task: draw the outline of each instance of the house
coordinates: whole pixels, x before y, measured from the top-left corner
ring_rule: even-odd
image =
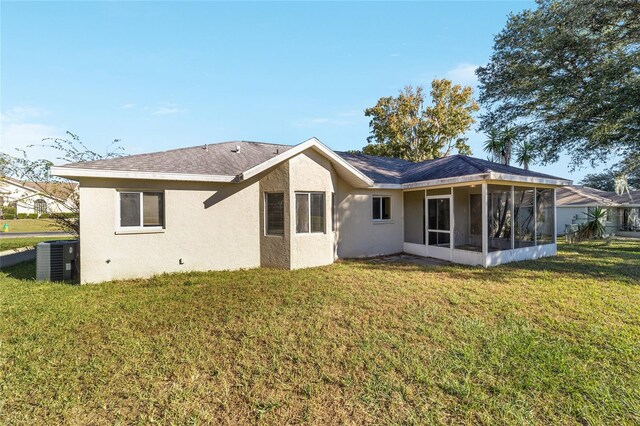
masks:
[[[0,207],[14,207],[16,210],[16,214],[35,214],[39,215],[54,212],[59,213],[70,212],[70,197],[72,197],[76,189],[76,185],[67,183],[35,182],[23,181],[2,175],[0,178]]]
[[[562,235],[573,230],[588,220],[588,212],[597,207],[605,208],[606,214],[603,224],[607,233],[621,236],[634,237],[640,237],[640,191],[631,191],[619,195],[614,192],[603,191],[585,186],[572,185],[557,189],[557,234]]]
[[[367,257],[404,252],[465,264],[486,266],[556,254],[555,189],[571,181],[461,155],[415,163],[397,159],[333,151],[314,138],[294,146],[249,142],[229,142],[53,167],[52,174],[79,181],[81,203],[80,222],[81,282],[92,282],[148,276],[162,272],[270,267],[293,269],[330,264],[339,258]]]

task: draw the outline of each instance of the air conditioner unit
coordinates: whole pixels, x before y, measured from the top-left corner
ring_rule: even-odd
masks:
[[[57,240],[41,242],[36,245],[36,279],[39,281],[66,281],[78,279],[78,252],[79,244],[78,240]]]

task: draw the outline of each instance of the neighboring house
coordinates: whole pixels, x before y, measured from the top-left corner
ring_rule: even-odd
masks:
[[[557,189],[557,234],[562,235],[577,228],[588,220],[588,211],[600,207],[606,209],[606,216],[603,223],[607,234],[614,234],[622,236],[629,236],[640,237],[640,191],[632,191],[619,195],[614,192],[603,191],[585,186],[572,185]]]
[[[8,206],[15,207],[17,214],[34,214],[70,212],[69,205],[69,198],[75,190],[77,185],[69,183],[35,182],[23,181],[6,176],[0,178],[0,206],[4,207]]]
[[[80,243],[82,283],[147,276],[163,272],[271,267],[293,269],[330,264],[339,258],[365,257],[404,252],[465,264],[486,266],[556,254],[555,187],[571,183],[564,179],[460,155],[416,163],[395,159],[333,151],[314,138],[295,146],[248,142],[229,142],[53,167],[52,174],[79,181],[81,204]]]

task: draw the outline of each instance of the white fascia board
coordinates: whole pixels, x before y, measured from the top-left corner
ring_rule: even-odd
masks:
[[[398,184],[380,183],[381,184],[374,183],[372,186],[372,188],[377,189],[403,189],[403,185],[402,184]]]
[[[345,169],[368,187],[370,187],[375,183],[371,179],[340,157],[314,137],[307,140],[280,154],[242,173],[241,180],[246,180],[257,175],[270,168],[299,154],[307,149],[312,148],[316,150],[326,157],[331,161]]]
[[[99,178],[123,179],[158,180],[181,181],[218,182],[232,182],[237,181],[237,176],[231,175],[213,175],[193,174],[171,173],[148,172],[134,171],[108,170],[86,169],[59,166],[51,168],[51,175],[77,180],[84,177]]]
[[[510,174],[491,172],[490,171],[488,179],[491,180],[501,180],[515,182],[519,182],[537,184],[542,184],[558,186],[566,186],[572,184],[572,180],[560,179],[545,178],[529,176],[523,176]]]
[[[488,179],[488,174],[483,174],[471,175],[456,177],[437,179],[430,180],[417,182],[407,183],[401,185],[402,189],[411,189],[423,187],[437,186],[462,183],[475,181],[479,181],[483,180]]]

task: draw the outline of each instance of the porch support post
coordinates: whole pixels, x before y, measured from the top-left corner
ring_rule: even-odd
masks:
[[[555,187],[552,189],[553,193],[553,199],[552,197],[553,203],[553,243],[557,245],[557,219],[556,214],[557,216],[556,201],[556,189]]]
[[[488,190],[487,183],[482,183],[482,219],[481,217],[482,225],[482,243],[483,265],[485,267],[487,267],[488,243]]]
[[[511,201],[510,205],[511,225],[511,250],[515,249],[515,231],[516,227],[515,218],[515,192],[513,184],[510,188],[511,188],[511,197],[510,195]]]

